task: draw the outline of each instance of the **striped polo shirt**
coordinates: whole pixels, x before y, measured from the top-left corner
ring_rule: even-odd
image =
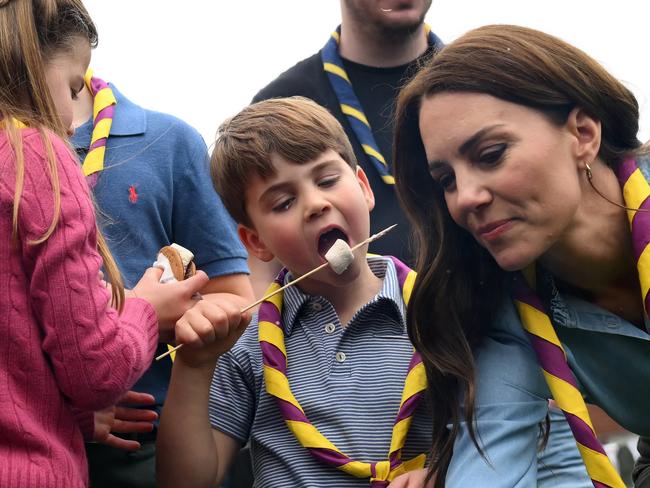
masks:
[[[316,428],[347,455],[356,460],[369,462],[387,459],[394,420],[398,411],[406,374],[413,349],[406,332],[404,318],[405,308],[393,261],[382,257],[367,257],[373,273],[384,281],[380,292],[356,312],[345,328],[331,304],[324,297],[306,295],[296,287],[289,287],[284,293],[283,319],[288,360],[288,377],[293,393]],[[255,483],[259,487],[368,487],[369,480],[356,478],[313,458],[286,427],[274,398],[266,393],[263,379],[262,356],[258,341],[257,317],[256,316],[234,348],[220,358],[211,386],[209,410],[212,426],[242,443],[250,441]],[[431,447],[431,421],[424,401],[415,416],[402,456],[407,460]]]

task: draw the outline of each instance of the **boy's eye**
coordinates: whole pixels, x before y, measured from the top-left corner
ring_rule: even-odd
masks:
[[[500,144],[495,144],[488,147],[480,153],[478,159],[479,163],[486,164],[495,164],[501,160],[508,146],[508,143],[498,143]]]
[[[318,182],[318,186],[326,188],[333,186],[339,180],[339,176],[337,175],[335,176],[329,176],[321,178]]]
[[[293,203],[295,199],[294,197],[290,197],[290,198],[283,199],[279,204],[276,205],[271,209],[275,212],[280,212],[285,211],[289,209]]]

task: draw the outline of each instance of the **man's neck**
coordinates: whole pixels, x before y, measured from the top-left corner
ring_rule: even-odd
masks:
[[[340,54],[344,59],[368,66],[384,68],[400,66],[408,64],[424,53],[429,45],[424,30],[424,23],[412,32],[400,34],[399,38],[395,36],[387,36],[367,26],[357,25],[353,22],[341,24]]]

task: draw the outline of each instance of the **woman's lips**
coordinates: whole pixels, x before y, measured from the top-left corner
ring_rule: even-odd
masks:
[[[513,221],[510,219],[505,219],[503,220],[495,221],[480,227],[478,230],[478,233],[481,238],[487,242],[495,240],[502,236],[506,231],[510,229]]]

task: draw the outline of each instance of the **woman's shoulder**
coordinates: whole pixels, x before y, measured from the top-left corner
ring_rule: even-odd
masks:
[[[487,327],[486,333],[480,345],[475,348],[475,364],[478,404],[496,404],[527,400],[533,397],[537,398],[546,393],[543,378],[533,350],[523,328],[513,301],[508,297],[504,297],[496,317]]]

